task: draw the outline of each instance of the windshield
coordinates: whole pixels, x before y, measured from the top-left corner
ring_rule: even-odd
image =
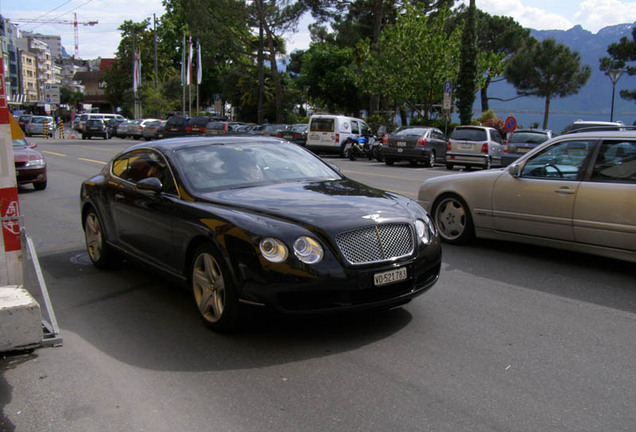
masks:
[[[487,141],[487,134],[484,129],[470,128],[456,128],[452,133],[450,139],[470,141]]]
[[[509,138],[509,143],[520,143],[539,144],[544,142],[548,139],[548,135],[546,133],[536,132],[521,132],[517,133],[512,133]]]
[[[310,131],[329,132],[334,132],[334,119],[330,118],[315,118],[311,120]]]
[[[238,187],[256,183],[264,183],[306,180],[331,180],[341,178],[336,172],[318,158],[309,152],[293,144],[281,143],[274,144],[264,143],[242,143],[238,144],[211,144],[185,148],[176,152],[176,158],[187,183],[193,190],[200,192],[223,188]]]
[[[427,129],[425,128],[401,128],[394,132],[395,137],[396,136],[406,136],[413,135],[422,136],[426,135]]]

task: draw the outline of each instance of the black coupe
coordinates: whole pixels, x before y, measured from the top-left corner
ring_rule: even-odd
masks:
[[[119,255],[134,258],[186,281],[192,288],[196,304],[205,322],[218,331],[232,330],[239,322],[245,304],[263,306],[287,313],[309,313],[346,310],[385,309],[403,304],[427,290],[438,280],[441,263],[441,250],[438,234],[427,213],[415,201],[396,194],[366,186],[343,176],[338,169],[301,147],[281,139],[257,136],[223,136],[219,137],[177,138],[132,146],[118,155],[97,175],[85,181],[81,187],[81,212],[88,253],[95,267],[106,267]]]

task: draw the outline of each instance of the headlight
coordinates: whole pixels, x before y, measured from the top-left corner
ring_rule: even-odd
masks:
[[[288,255],[288,251],[286,246],[279,240],[274,238],[266,238],[261,241],[259,246],[261,252],[265,258],[271,262],[276,263],[284,262]]]
[[[415,225],[418,238],[425,244],[429,244],[436,232],[434,224],[430,218],[426,215],[423,220],[419,219],[416,220]]]
[[[301,262],[308,264],[313,264],[319,262],[322,258],[324,254],[323,250],[318,241],[310,237],[303,236],[296,239],[293,246],[295,254]]]
[[[29,160],[25,165],[25,167],[34,168],[41,168],[45,166],[46,164],[44,159],[32,159],[34,160]]]

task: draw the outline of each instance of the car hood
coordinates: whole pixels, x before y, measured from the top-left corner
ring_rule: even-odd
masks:
[[[27,147],[21,147],[13,146],[14,160],[16,162],[26,162],[32,160],[43,159],[42,154],[37,151]]]
[[[209,193],[202,196],[206,201],[232,206],[276,218],[319,227],[327,227],[345,229],[353,226],[357,227],[391,221],[411,221],[415,216],[422,217],[422,209],[414,201],[402,196],[367,186],[348,179],[329,181],[307,181],[240,188]]]

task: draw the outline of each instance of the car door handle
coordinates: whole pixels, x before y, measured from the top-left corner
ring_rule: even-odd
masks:
[[[563,194],[575,194],[576,191],[569,188],[570,187],[565,186],[563,187],[561,187],[555,190],[556,193]]]

